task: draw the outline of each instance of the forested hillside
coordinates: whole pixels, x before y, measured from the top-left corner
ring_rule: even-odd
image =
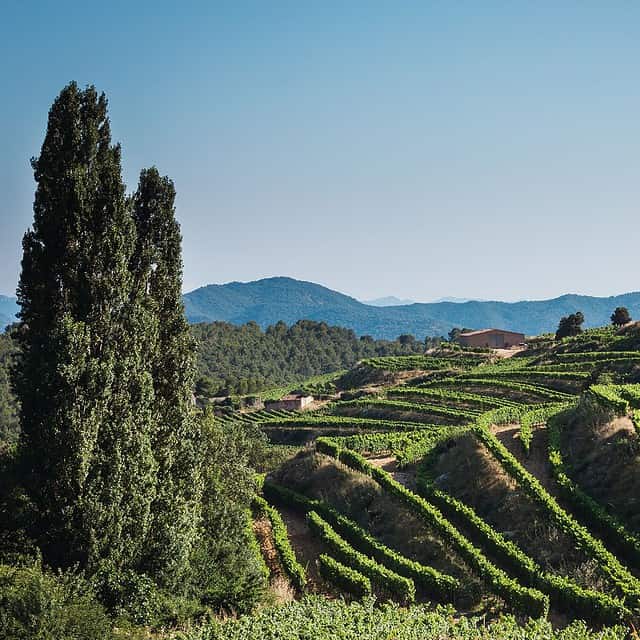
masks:
[[[268,387],[299,381],[309,377],[351,367],[359,360],[366,357],[420,353],[433,344],[432,340],[416,340],[411,335],[400,336],[395,341],[375,340],[367,336],[358,338],[352,330],[328,325],[323,322],[302,320],[289,327],[283,322],[279,322],[263,331],[255,322],[239,326],[221,322],[197,324],[191,327],[198,344],[198,365],[199,379],[197,383],[199,395],[225,395],[231,393],[252,393]]]
[[[420,341],[407,334],[393,341],[375,340],[367,336],[358,338],[352,330],[329,326],[323,322],[301,321],[290,327],[281,322],[263,331],[255,322],[239,326],[221,322],[192,325],[190,330],[196,341],[196,355],[197,371],[194,390],[199,397],[254,393],[267,389],[302,381],[310,377],[350,368],[363,358],[423,353],[427,347],[437,344],[437,340]],[[9,384],[10,364],[17,350],[17,345],[7,332],[0,335],[0,441],[14,442],[18,433],[17,402]]]

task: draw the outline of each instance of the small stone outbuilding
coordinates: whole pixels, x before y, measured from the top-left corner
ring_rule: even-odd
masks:
[[[312,395],[296,394],[289,394],[276,401],[265,401],[265,410],[278,410],[282,409],[287,410],[300,410],[306,407],[312,403],[314,399]]]
[[[471,347],[508,348],[524,343],[525,339],[525,335],[521,333],[492,328],[462,333],[457,337],[461,345]]]

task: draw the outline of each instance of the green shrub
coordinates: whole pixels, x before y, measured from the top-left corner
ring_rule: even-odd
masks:
[[[37,562],[31,566],[19,567],[0,565],[0,637],[4,640],[106,640],[113,637],[111,629],[112,624],[103,607],[97,602],[91,586],[79,574],[72,572],[55,574],[43,571]]]
[[[449,609],[426,606],[399,607],[392,604],[379,604],[372,597],[359,602],[347,603],[339,599],[331,600],[318,596],[310,596],[299,602],[293,602],[282,607],[266,608],[253,615],[225,621],[214,622],[209,626],[187,633],[183,640],[332,640],[551,640],[622,640],[627,637],[627,629],[621,626],[590,631],[583,622],[575,622],[562,629],[555,629],[548,620],[516,621],[512,616],[502,616],[488,621],[483,617],[457,616]]]
[[[356,570],[341,563],[325,554],[319,555],[319,569],[321,576],[334,585],[348,593],[360,598],[371,594],[372,590],[371,581],[365,576]]]

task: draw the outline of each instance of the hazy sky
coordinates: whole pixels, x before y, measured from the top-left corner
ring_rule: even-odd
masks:
[[[20,240],[31,219],[34,184],[28,158],[39,153],[49,105],[66,82],[93,83],[108,94],[114,138],[122,142],[126,182],[133,190],[140,168],[154,164],[175,180],[184,239],[185,291],[204,284],[285,275],[315,281],[363,299],[391,294],[424,301],[446,295],[501,299],[544,298],[567,292],[606,295],[640,289],[637,258],[640,241],[640,2],[424,2],[327,1],[84,2],[4,0],[0,17],[0,292],[13,293],[19,272]]]

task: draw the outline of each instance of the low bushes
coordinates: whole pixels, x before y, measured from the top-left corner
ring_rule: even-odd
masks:
[[[275,427],[293,428],[298,427],[344,427],[366,429],[382,431],[411,431],[431,426],[418,422],[398,421],[381,419],[357,417],[315,414],[317,415],[301,415],[297,417],[285,418],[271,418],[260,421],[260,426],[264,428]]]
[[[557,628],[548,620],[517,621],[513,616],[474,616],[454,615],[452,611],[441,608],[434,609],[428,605],[417,605],[407,608],[378,603],[372,598],[350,603],[339,599],[329,600],[320,596],[310,596],[300,601],[281,606],[261,609],[253,615],[212,621],[205,627],[185,632],[181,640],[416,640],[621,640],[628,638],[628,629],[621,625],[592,631],[581,621]]]
[[[504,406],[512,406],[517,403],[501,398],[495,398],[488,396],[473,393],[457,392],[452,390],[446,389],[414,387],[398,387],[390,390],[387,394],[388,397],[426,398],[446,402],[476,405],[479,409],[488,410]]]
[[[575,395],[550,389],[539,385],[516,381],[502,379],[498,377],[486,377],[482,375],[474,375],[437,381],[436,387],[453,385],[472,384],[512,390],[515,392],[522,392],[543,398],[548,400],[557,402],[570,400]]]
[[[569,407],[569,403],[561,403],[537,407],[523,413],[520,418],[520,439],[526,455],[530,453],[530,447],[533,436],[533,426],[538,425],[545,424],[551,416]]]
[[[602,535],[606,542],[616,549],[626,560],[635,565],[640,564],[640,539],[628,531],[618,519],[606,511],[604,507],[581,489],[569,476],[565,467],[561,449],[561,424],[558,416],[550,418],[547,424],[549,443],[549,459],[554,476],[567,502],[594,528]]]
[[[401,575],[414,580],[416,584],[436,598],[450,602],[461,589],[461,584],[456,578],[442,573],[432,568],[409,559],[383,544],[354,522],[342,515],[327,503],[307,498],[285,487],[268,482],[265,485],[265,494],[275,501],[306,512],[314,510],[330,523],[343,538],[357,550],[367,555]]]
[[[316,534],[340,561],[362,573],[378,585],[384,591],[398,597],[403,603],[412,603],[415,598],[415,586],[412,580],[396,573],[356,550],[343,538],[315,511],[309,511],[307,515],[307,521],[312,532]]]
[[[629,409],[629,401],[620,396],[618,385],[605,385],[599,384],[590,386],[588,393],[598,404],[612,411],[617,415],[625,415]]]
[[[428,479],[423,471],[418,477],[418,488],[423,492],[450,517],[471,532],[473,538],[479,541],[493,552],[512,571],[527,584],[549,594],[564,610],[606,623],[616,623],[623,619],[627,613],[622,602],[602,593],[584,588],[567,578],[543,572],[540,566],[511,541],[506,539],[475,513],[473,509],[446,493],[437,489]]]
[[[342,590],[355,596],[361,598],[371,594],[372,590],[371,580],[358,571],[339,562],[326,554],[321,554],[318,559],[319,563],[319,570],[322,577]]]
[[[602,542],[591,535],[589,531],[559,506],[553,497],[549,495],[536,478],[524,469],[517,460],[487,428],[475,428],[477,436],[501,464],[504,469],[517,481],[531,499],[544,509],[561,530],[574,539],[578,547],[595,560],[600,567],[625,597],[635,604],[640,601],[640,582],[619,561],[616,557],[607,550]]]
[[[384,488],[404,502],[412,511],[438,532],[459,554],[486,582],[495,593],[499,595],[514,608],[532,616],[547,615],[549,602],[547,596],[534,589],[524,587],[493,564],[447,520],[437,508],[401,485],[383,470],[372,466],[363,458],[354,452],[339,449],[338,458],[350,467],[368,474]]]
[[[599,405],[612,411],[618,415],[624,415],[628,413],[631,408],[640,408],[640,385],[636,384],[623,385],[607,384],[597,384],[590,387],[588,393]]]
[[[459,419],[472,419],[477,416],[477,412],[465,410],[444,407],[439,405],[404,402],[395,400],[373,399],[363,399],[340,403],[336,408],[367,408],[395,410],[404,412],[421,413]]]

